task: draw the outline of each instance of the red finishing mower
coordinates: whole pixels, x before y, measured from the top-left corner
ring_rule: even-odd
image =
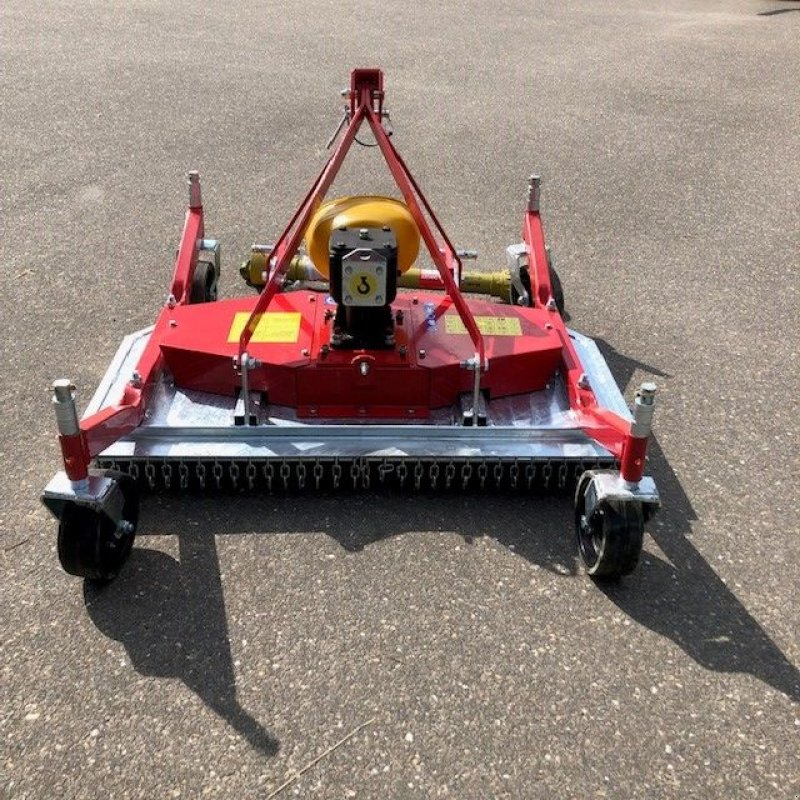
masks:
[[[304,490],[364,489],[384,485],[437,491],[574,487],[577,548],[589,575],[612,578],[632,571],[641,552],[644,524],[660,505],[655,483],[643,473],[654,407],[655,385],[641,385],[631,413],[594,341],[564,326],[562,289],[546,247],[539,210],[540,178],[530,177],[520,243],[507,247],[507,268],[499,272],[465,271],[462,262],[475,254],[455,248],[390,138],[381,70],[354,69],[343,115],[329,159],[274,245],[255,245],[240,273],[257,295],[217,299],[221,246],[206,234],[199,176],[190,172],[188,210],[167,298],[153,326],[126,336],[80,421],[70,380],[54,382],[53,401],[64,465],[44,490],[43,501],[59,520],[58,555],[66,572],[100,582],[114,578],[128,557],[136,532],[139,488]],[[401,197],[355,196],[324,199],[360,129],[369,127]],[[433,266],[417,261],[422,242]]]

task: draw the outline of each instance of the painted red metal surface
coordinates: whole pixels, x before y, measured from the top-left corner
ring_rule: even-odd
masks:
[[[648,442],[648,438],[644,437],[636,437],[630,436],[626,438],[623,450],[620,466],[620,471],[624,480],[633,483],[638,483],[644,475],[646,457]]]
[[[85,437],[79,433],[74,435],[60,435],[59,440],[65,471],[70,481],[83,481],[88,475],[88,469],[90,460]]]
[[[193,306],[188,304],[189,291],[204,230],[202,205],[188,209],[170,289],[173,300],[162,309],[146,347],[118,402],[81,422],[81,436],[61,438],[65,464],[70,477],[84,475],[91,458],[139,426],[165,365],[179,384],[231,396],[240,383],[232,361],[246,351],[263,364],[251,372],[251,388],[269,392],[270,402],[296,406],[299,416],[363,417],[374,419],[426,416],[432,408],[453,403],[460,392],[469,392],[473,374],[461,368],[461,362],[478,353],[482,366],[489,362],[492,368],[482,376],[481,387],[493,397],[537,390],[559,369],[565,378],[569,402],[583,430],[615,455],[627,480],[638,480],[643,472],[647,441],[631,436],[629,421],[599,406],[591,387],[583,379],[583,370],[561,315],[553,308],[543,229],[538,211],[526,211],[522,234],[528,247],[533,308],[521,308],[465,299],[458,289],[462,263],[437,218],[382,126],[384,78],[379,70],[353,70],[349,98],[350,121],[340,141],[276,244],[269,281],[259,296]],[[324,295],[305,292],[281,293],[282,277],[297,249],[311,215],[330,186],[362,122],[368,122],[388,166],[418,226],[438,272],[437,288],[445,288],[446,295],[421,292],[417,297],[401,293],[392,308],[402,312],[403,323],[396,326],[397,349],[388,351],[337,351],[329,347],[330,322]],[[295,340],[259,343],[254,335],[265,312],[299,314],[300,324]],[[475,317],[513,317],[522,327],[521,336],[482,335]],[[232,317],[237,311],[249,315],[240,336],[231,335]],[[448,316],[460,319],[464,330],[448,333]]]
[[[332,345],[333,321],[326,295],[308,291],[279,294],[262,321],[288,320],[296,325],[282,341],[259,341],[256,335],[250,341],[247,352],[258,364],[249,371],[249,389],[267,393],[271,404],[295,407],[300,417],[425,418],[433,408],[457,405],[460,394],[471,392],[472,376],[461,364],[474,354],[471,340],[450,298],[440,293],[400,294],[392,305],[395,316],[395,347],[384,350],[338,349]],[[234,325],[237,315],[251,315],[256,298],[240,298],[174,309],[171,316],[173,324],[162,333],[161,348],[168,369],[179,387],[233,396],[241,382],[231,365],[239,350]],[[485,336],[491,369],[484,378],[484,389],[494,398],[540,390],[549,382],[561,360],[561,345],[557,332],[549,328],[549,312],[476,300],[471,302],[472,312],[488,326],[494,322],[501,334]]]

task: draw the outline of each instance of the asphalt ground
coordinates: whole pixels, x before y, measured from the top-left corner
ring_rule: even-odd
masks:
[[[800,238],[800,4],[768,0],[621,2],[306,3],[12,3],[0,8],[0,163],[3,287],[0,297],[0,651],[0,793],[11,798],[263,797],[319,758],[278,797],[795,798],[800,794],[800,625],[798,493],[798,261]],[[518,239],[526,177],[536,168],[544,175],[543,212],[575,329],[598,338],[628,398],[640,380],[655,379],[661,386],[650,468],[663,493],[664,511],[648,525],[644,559],[634,576],[601,589],[576,566],[569,497],[422,495],[146,499],[135,551],[119,580],[100,592],[61,572],[56,559],[54,526],[37,497],[59,463],[47,388],[54,377],[72,377],[85,404],[124,334],[151,324],[165,295],[184,211],[186,169],[202,172],[208,231],[223,241],[223,294],[241,292],[236,267],[252,241],[273,239],[322,161],[351,66],[383,66],[399,146],[458,245],[479,248],[484,267],[502,266],[504,246]],[[340,186],[371,191],[385,186],[372,152],[365,151],[350,166]]]

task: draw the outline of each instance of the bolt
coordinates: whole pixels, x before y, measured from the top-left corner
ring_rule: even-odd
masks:
[[[426,350],[422,349],[421,348],[418,352],[418,356],[420,360],[425,359],[427,355]]]
[[[377,266],[376,269],[376,274],[378,275],[382,275],[383,273],[383,269],[381,266]]]
[[[552,323],[546,323],[544,327],[548,330],[552,330],[553,328],[553,327]]]
[[[177,327],[178,324],[176,320],[172,319],[170,319],[169,322],[169,326],[173,328],[176,327]]]
[[[375,302],[380,304],[383,300],[382,295],[376,295],[375,300]]]
[[[365,240],[369,239],[369,232],[367,228],[361,228],[359,231],[359,238],[363,240]]]
[[[546,306],[549,311],[556,311],[557,309],[557,304],[554,298],[552,296],[548,301],[546,305]]]
[[[346,295],[344,299],[345,303],[348,304],[352,303],[352,296],[348,295]]]
[[[384,232],[390,232],[391,230],[390,226],[388,225],[385,225],[381,227]]]
[[[166,303],[169,308],[174,308],[178,302],[173,294],[169,294]]]
[[[365,377],[368,375],[370,367],[368,361],[360,361],[359,364],[359,371],[361,375]]]
[[[310,352],[308,348],[303,348],[301,351],[301,355],[305,357],[309,356]]]
[[[578,387],[582,389],[590,389],[590,382],[588,377],[586,373],[582,373],[578,381]]]
[[[352,267],[350,266],[346,266],[344,272],[348,275],[352,274]]]
[[[412,304],[414,305],[418,305],[419,301],[417,297],[413,297],[412,300]]]
[[[328,344],[323,344],[320,349],[320,354],[322,358],[327,357],[330,351],[330,348]]]
[[[657,387],[655,383],[651,382],[645,382],[640,387],[637,393],[643,405],[650,405],[654,404]]]
[[[142,384],[142,379],[140,373],[137,371],[133,371],[130,381],[130,384],[136,388],[139,388]]]
[[[399,348],[398,352],[400,356],[400,357],[405,358],[407,354],[407,348],[405,345],[401,345]]]

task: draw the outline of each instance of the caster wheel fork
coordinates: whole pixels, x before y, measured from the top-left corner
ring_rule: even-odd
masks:
[[[137,489],[130,477],[115,473],[105,473],[115,482],[111,492],[113,500],[107,507],[101,507],[69,502],[64,505],[59,518],[57,545],[59,560],[63,569],[68,573],[91,581],[108,582],[115,578],[129,557],[134,541],[138,519],[139,506]],[[116,507],[114,513],[109,512],[112,507]]]
[[[575,526],[579,556],[588,574],[594,578],[614,579],[632,573],[638,563],[642,548],[645,518],[643,508],[639,502],[617,498],[597,499],[596,476],[588,471],[579,481],[575,502]]]

